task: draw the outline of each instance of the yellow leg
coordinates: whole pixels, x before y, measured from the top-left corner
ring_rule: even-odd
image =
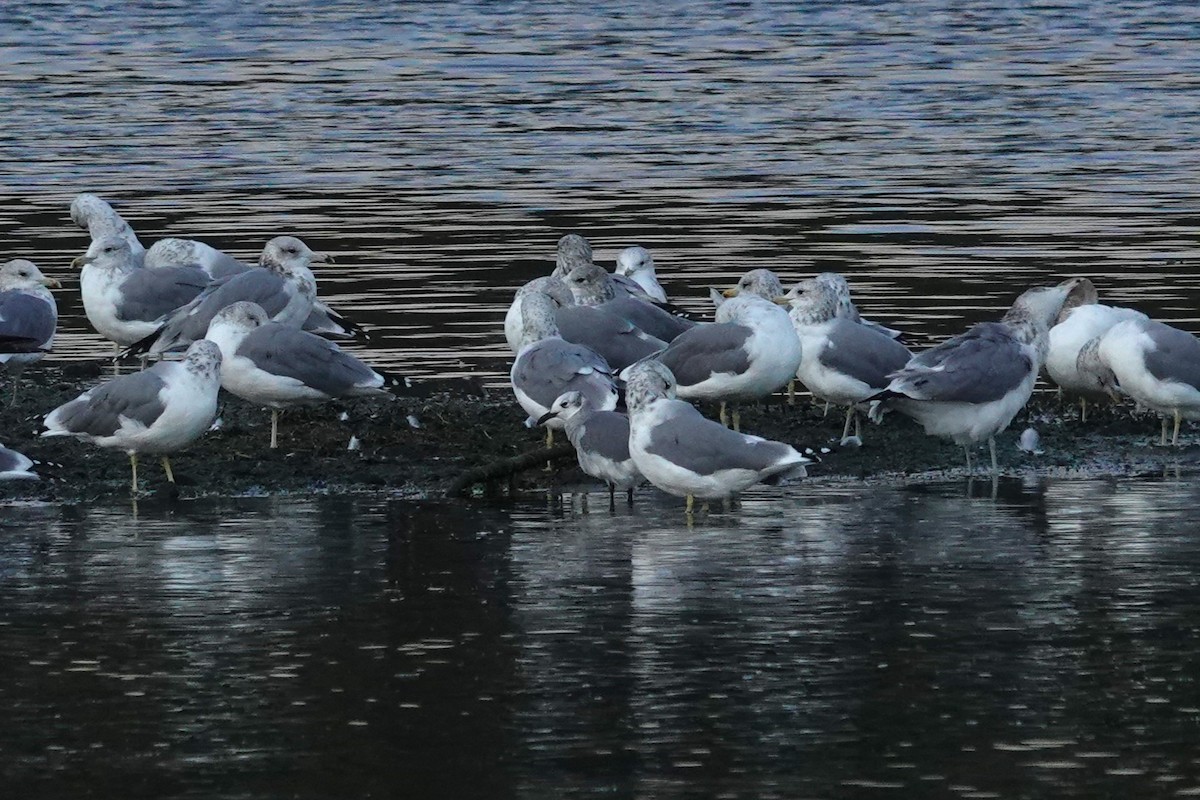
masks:
[[[720,411],[719,415],[720,421],[724,426],[729,427],[729,423],[727,413],[727,407],[725,401],[721,401],[720,406]]]
[[[1088,405],[1086,397],[1081,397],[1081,422],[1086,423],[1087,419],[1087,413]]]
[[[1179,410],[1175,408],[1174,415],[1174,429],[1172,441],[1173,446],[1178,446],[1178,438],[1181,422],[1181,415]]]
[[[793,379],[788,382],[787,391],[787,399],[788,405],[795,406],[795,379]]]
[[[740,432],[740,408],[738,405],[734,405],[732,412],[733,429],[738,432]]]
[[[162,458],[162,464],[167,478],[170,483],[175,483],[172,470],[168,456],[164,455]]]
[[[131,495],[136,497],[137,493],[138,480],[137,479],[137,456],[136,452],[129,453],[131,465]]]
[[[546,448],[552,448],[554,441],[554,433],[552,428],[547,427],[545,442]]]
[[[685,513],[689,516],[693,515],[694,503],[694,496],[691,494],[686,494],[686,502]]]
[[[278,409],[271,409],[272,421],[270,447],[272,449],[277,449],[277,443]]]

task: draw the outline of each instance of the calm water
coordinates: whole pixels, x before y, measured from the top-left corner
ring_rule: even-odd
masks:
[[[7,795],[193,797],[540,796],[572,789],[625,796],[684,796],[695,783],[739,797],[1200,795],[1200,541],[1194,534],[1200,484],[1167,481],[1002,483],[998,499],[976,485],[798,490],[781,500],[750,494],[742,511],[683,527],[677,504],[647,493],[632,511],[539,502],[508,508],[286,499],[105,507],[0,507],[0,770]],[[1200,4],[1185,2],[602,3],[211,2],[0,4],[0,258],[26,256],[65,280],[60,361],[110,352],[83,321],[70,261],[87,243],[66,215],[71,196],[86,189],[108,197],[149,243],[164,235],[191,236],[249,258],[273,235],[293,232],[339,260],[318,270],[322,293],[375,329],[367,358],[419,376],[480,375],[499,382],[509,366],[498,324],[515,286],[548,270],[555,240],[570,229],[591,237],[603,262],[633,242],[652,248],[668,289],[692,309],[747,268],[772,267],[790,280],[828,268],[848,274],[864,309],[928,342],[998,313],[1025,284],[1089,274],[1108,297],[1199,330]]]
[[[0,751],[8,796],[165,797],[559,796],[567,792],[672,798],[700,785],[737,797],[860,797],[1008,797],[1174,797],[1200,793],[1200,540],[1194,533],[1200,485],[1194,481],[1006,482],[995,499],[962,483],[904,488],[805,488],[783,495],[751,493],[739,513],[701,517],[693,531],[681,525],[680,504],[648,495],[612,514],[598,491],[583,515],[578,496],[561,505],[536,500],[507,509],[408,502],[243,500],[120,507],[10,507],[0,522]]]
[[[497,326],[514,287],[546,271],[556,238],[569,229],[591,236],[603,261],[631,242],[652,247],[670,290],[686,305],[703,309],[708,285],[725,285],[746,268],[770,266],[792,280],[820,268],[848,272],[865,309],[915,331],[917,343],[998,313],[1024,285],[1075,273],[1093,276],[1107,296],[1199,329],[1200,275],[1195,269],[1200,188],[1200,6],[1193,2],[838,2],[712,4],[692,2],[564,4],[493,2],[390,3],[208,1],[152,4],[33,2],[0,6],[0,108],[0,256],[28,256],[61,275],[87,242],[66,216],[72,194],[89,189],[109,197],[149,242],[168,234],[194,236],[249,258],[275,233],[296,233],[340,260],[319,270],[323,293],[376,328],[372,359],[420,375],[505,374],[507,357]],[[59,294],[66,313],[58,359],[109,352],[79,315],[76,281]]]

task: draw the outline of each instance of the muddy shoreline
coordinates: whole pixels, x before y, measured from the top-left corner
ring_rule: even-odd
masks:
[[[172,458],[177,485],[167,483],[157,458],[143,457],[139,473],[144,497],[176,497],[292,495],[354,493],[419,498],[440,497],[456,478],[467,470],[533,450],[542,443],[542,432],[522,426],[524,415],[508,391],[464,382],[430,382],[418,385],[413,395],[389,400],[360,400],[288,411],[281,417],[279,449],[268,450],[270,414],[222,392],[221,426]],[[1157,475],[1200,465],[1200,446],[1195,433],[1185,426],[1179,448],[1158,447],[1158,420],[1148,415],[1133,416],[1129,407],[1099,410],[1082,424],[1077,405],[1061,403],[1052,392],[1040,392],[997,441],[1004,475],[1099,476]],[[0,499],[75,503],[129,496],[129,465],[125,454],[65,438],[40,439],[36,434],[44,414],[107,377],[107,361],[30,366],[21,380],[17,405],[8,406],[10,384],[0,395],[0,441],[36,460],[56,463],[41,469],[42,481],[0,481]],[[811,482],[895,482],[955,479],[967,476],[962,451],[951,443],[926,436],[912,421],[890,414],[883,425],[864,424],[864,447],[837,447],[843,418],[835,408],[827,416],[804,395],[790,407],[779,397],[742,411],[742,430],[820,451],[821,462],[810,469]],[[552,474],[535,469],[489,486],[476,486],[467,496],[495,495],[590,483],[568,456]],[[1022,430],[1030,424],[1040,432],[1042,454],[1026,454],[1015,446]],[[980,464],[987,464],[986,446],[978,450]],[[347,449],[352,436],[358,440],[359,450]]]

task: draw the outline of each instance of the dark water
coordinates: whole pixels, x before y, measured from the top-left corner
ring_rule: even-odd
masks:
[[[568,793],[675,797],[699,788],[730,797],[1173,797],[1200,794],[1200,542],[1194,526],[1200,483],[1171,481],[1003,481],[994,500],[988,487],[945,484],[900,488],[805,488],[783,495],[751,493],[740,512],[700,518],[693,531],[682,525],[679,504],[649,495],[611,514],[601,493],[560,505],[537,500],[511,508],[337,499],[198,501],[129,507],[14,507],[0,517],[0,741],[6,796],[165,797],[561,796]]]
[[[149,242],[168,234],[194,236],[250,258],[272,234],[297,233],[341,262],[319,270],[323,293],[376,328],[372,359],[420,375],[505,374],[507,355],[497,325],[514,286],[547,270],[555,239],[569,229],[591,236],[603,261],[633,242],[653,248],[669,289],[689,307],[704,308],[709,284],[725,285],[745,269],[767,266],[793,280],[820,268],[847,272],[866,310],[914,331],[918,344],[997,313],[1028,283],[1087,273],[1112,299],[1197,328],[1200,167],[1200,6],[1192,2],[838,2],[712,4],[671,0],[650,4],[239,2],[29,2],[1,7],[0,256],[29,256],[60,275],[87,242],[65,215],[73,193],[90,189],[110,198]],[[57,358],[82,358],[107,350],[79,315],[76,281],[70,279],[60,296],[66,315]]]

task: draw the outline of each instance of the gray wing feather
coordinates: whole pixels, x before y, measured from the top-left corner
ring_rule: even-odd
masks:
[[[519,357],[515,365],[513,380],[520,385],[522,391],[542,406],[550,407],[556,398],[565,392],[575,390],[583,392],[595,405],[600,405],[597,390],[600,381],[612,385],[611,370],[603,358],[588,348],[558,339],[548,339],[527,350]]]
[[[819,360],[823,365],[862,382],[875,389],[881,390],[889,384],[888,376],[905,366],[913,356],[906,347],[887,335],[874,329],[843,318],[835,318],[829,330],[829,345],[820,353]]]
[[[1144,357],[1146,368],[1156,379],[1180,382],[1200,389],[1200,340],[1190,333],[1162,323],[1142,323],[1143,329],[1151,338],[1156,348],[1146,352]]]
[[[580,306],[569,306],[556,310],[556,319],[561,337],[567,341],[585,346],[601,355],[613,369],[620,370],[641,359],[666,347],[666,343],[643,332],[627,320],[596,307]]]
[[[602,304],[599,307],[622,317],[650,335],[669,343],[686,331],[696,326],[696,323],[674,315],[648,302],[629,296],[623,296]]]
[[[154,321],[190,303],[202,292],[209,282],[208,274],[197,267],[164,267],[155,269],[140,268],[132,272],[121,284],[119,288],[121,299],[116,310],[117,318],[126,321]]]
[[[744,345],[753,333],[749,327],[733,323],[712,323],[693,328],[677,338],[657,357],[672,371],[679,386],[691,386],[702,382],[715,373],[743,373],[749,369],[749,360]]]
[[[791,454],[792,448],[784,444],[741,434],[705,418],[691,405],[681,401],[670,401],[671,409],[652,430],[647,451],[700,475],[709,475],[721,470],[740,468],[762,473]]]
[[[611,411],[598,411],[588,415],[582,423],[582,434],[575,443],[577,448],[586,452],[593,453],[616,462],[624,462],[630,458],[629,447],[629,422],[626,415]]]
[[[255,268],[218,281],[214,281],[188,306],[181,310],[171,325],[175,335],[194,341],[204,337],[214,316],[224,308],[238,301],[249,301],[258,304],[270,318],[282,311],[287,304],[289,297],[285,291],[285,279],[266,268]]]
[[[915,399],[951,402],[982,403],[997,400],[1027,378],[1034,365],[1005,326],[998,323],[980,323],[966,332],[914,357],[907,366],[892,375],[891,389]]]
[[[334,344],[314,334],[275,323],[269,323],[252,331],[237,348],[236,354],[250,359],[258,368],[275,375],[296,379],[308,386],[332,397],[342,396],[373,381],[376,373],[362,361],[343,351]]]
[[[93,436],[110,436],[121,427],[120,417],[124,416],[137,421],[148,427],[162,414],[164,407],[158,396],[166,383],[158,373],[168,364],[160,364],[148,370],[117,378],[102,385],[91,391],[89,396],[79,398],[66,404],[53,413],[57,418],[57,424],[70,432],[87,434]]]
[[[26,340],[40,344],[49,340],[54,333],[56,325],[56,315],[53,308],[40,298],[18,291],[0,292],[0,334],[19,340]]]

